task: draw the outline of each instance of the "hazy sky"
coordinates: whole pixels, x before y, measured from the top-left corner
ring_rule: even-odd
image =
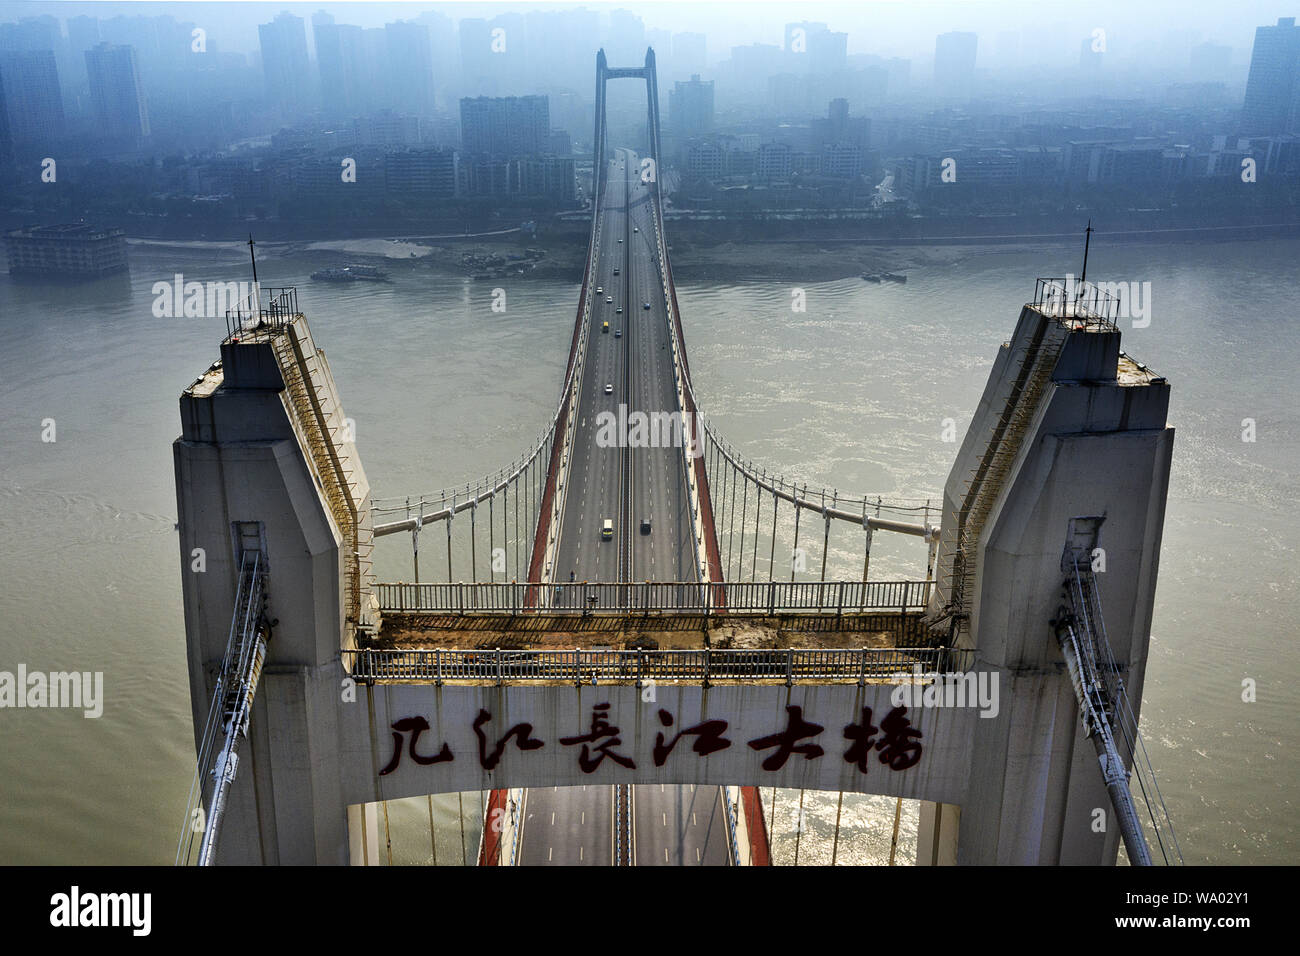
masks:
[[[1051,0],[949,0],[940,3],[911,0],[858,0],[848,3],[736,0],[602,3],[510,2],[493,3],[433,2],[271,2],[120,2],[0,0],[0,21],[45,14],[63,18],[84,14],[107,17],[119,14],[168,15],[202,25],[224,49],[247,51],[257,48],[257,26],[285,9],[305,18],[320,8],[331,12],[338,22],[375,26],[434,8],[453,18],[491,17],[499,13],[583,7],[604,12],[620,8],[639,13],[648,29],[708,33],[710,63],[724,58],[731,46],[756,42],[781,44],[783,23],[798,20],[820,21],[849,34],[849,52],[924,58],[933,56],[935,34],[952,30],[969,30],[985,35],[990,50],[997,32],[1025,29],[1066,33],[1068,49],[1098,26],[1106,30],[1115,51],[1139,59],[1146,48],[1157,54],[1169,31],[1186,31],[1235,48],[1237,61],[1248,57],[1255,27],[1300,14],[1300,0],[1281,2],[1207,2],[1203,0],[1100,0],[1096,2],[1055,2]]]

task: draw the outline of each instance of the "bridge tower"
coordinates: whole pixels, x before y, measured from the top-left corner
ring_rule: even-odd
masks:
[[[1034,301],[1023,308],[1012,339],[1000,347],[976,412],[946,482],[938,567],[929,615],[932,632],[950,645],[975,649],[975,669],[998,675],[1002,705],[996,717],[975,721],[969,786],[963,805],[923,804],[918,859],[926,863],[1113,864],[1121,835],[1092,746],[1083,736],[1074,692],[1050,625],[1062,603],[1062,552],[1074,517],[1106,517],[1093,559],[1111,647],[1137,718],[1147,656],[1174,433],[1166,424],[1170,390],[1167,381],[1120,351],[1121,334],[1112,318],[1114,302],[1067,280],[1039,280]]]
[[[337,761],[340,650],[355,646],[355,633],[379,626],[370,568],[371,530],[369,487],[324,352],[316,347],[292,290],[260,290],[247,305],[231,314],[220,358],[180,396],[182,434],[174,443],[184,603],[194,725],[200,755],[212,720],[213,691],[238,629],[232,622],[231,594],[236,594],[243,556],[257,552],[265,570],[262,621],[266,655],[242,746],[243,764],[233,783],[223,818],[216,862],[235,864],[347,863],[349,850]],[[211,801],[205,799],[194,826],[211,827]]]

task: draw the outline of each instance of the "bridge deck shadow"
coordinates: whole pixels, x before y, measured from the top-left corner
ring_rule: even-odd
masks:
[[[711,615],[673,614],[647,616],[641,613],[580,615],[399,613],[387,612],[380,633],[357,646],[375,649],[447,648],[452,649],[645,649],[755,648],[760,649],[808,648],[917,647],[927,643],[920,612],[877,612],[858,614]]]

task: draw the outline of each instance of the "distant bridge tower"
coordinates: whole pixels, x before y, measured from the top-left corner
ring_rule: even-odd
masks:
[[[646,83],[646,100],[647,106],[646,125],[648,141],[645,145],[648,153],[656,165],[653,175],[658,176],[658,165],[661,161],[661,147],[656,60],[653,49],[648,47],[643,67],[609,67],[604,49],[597,52],[596,102],[594,128],[594,168],[596,176],[594,187],[598,195],[605,175],[608,154],[606,102],[607,98],[607,82],[612,79],[632,79],[643,78]]]

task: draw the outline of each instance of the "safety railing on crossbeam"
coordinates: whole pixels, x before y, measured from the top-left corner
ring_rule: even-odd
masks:
[[[592,649],[546,650],[423,648],[414,649],[366,648],[341,651],[346,669],[354,680],[368,683],[398,681],[429,683],[536,681],[581,684],[596,682],[686,681],[693,682],[776,680],[791,685],[800,681],[883,681],[914,680],[916,675],[966,673],[973,664],[974,650],[944,647],[868,647],[837,649],[818,648],[778,649],[731,648],[603,650]]]
[[[736,582],[708,585],[693,582],[567,582],[555,584],[508,582],[408,583],[382,583],[375,585],[382,614],[418,613],[469,614],[624,614],[635,613],[762,614],[809,613],[854,614],[866,612],[921,612],[928,604],[933,581],[859,581],[851,580],[822,582]]]

